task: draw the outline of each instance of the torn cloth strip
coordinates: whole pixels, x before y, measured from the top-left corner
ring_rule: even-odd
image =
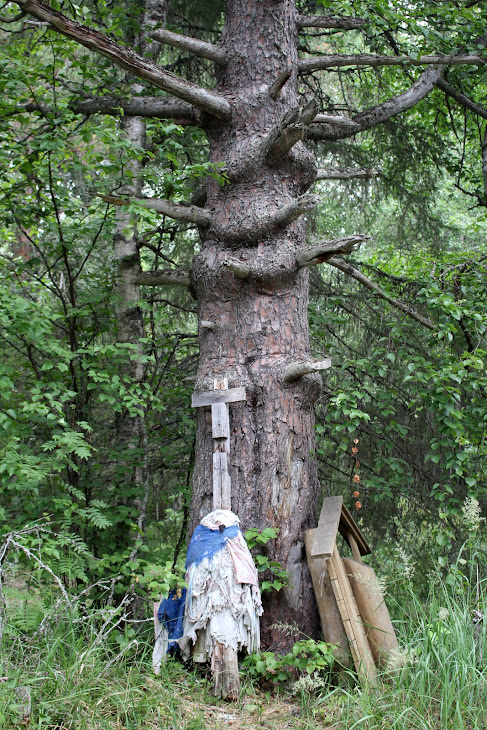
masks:
[[[177,589],[170,591],[169,596],[161,601],[158,611],[158,619],[168,631],[168,646],[167,653],[178,648],[177,640],[183,636],[183,621],[187,589],[183,588],[179,597]]]
[[[239,527],[235,525],[228,526],[221,531],[218,528],[212,529],[201,524],[196,527],[188,547],[185,567],[187,570],[190,565],[201,563],[204,558],[210,559],[225,546],[229,539],[235,537],[240,531]]]

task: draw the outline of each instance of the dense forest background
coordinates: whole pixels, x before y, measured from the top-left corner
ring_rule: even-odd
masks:
[[[199,357],[196,304],[185,282],[154,286],[155,274],[140,279],[141,298],[127,306],[118,284],[134,255],[113,256],[116,237],[135,240],[143,271],[159,271],[188,269],[199,245],[196,225],[176,221],[138,203],[117,207],[102,199],[139,186],[145,196],[197,203],[207,175],[226,185],[225,174],[209,163],[206,136],[183,119],[147,119],[143,146],[127,134],[128,110],[145,88],[125,73],[5,2],[0,14],[0,633],[9,658],[35,656],[26,636],[47,642],[47,627],[54,627],[59,596],[90,595],[76,621],[97,609],[93,648],[112,642],[129,658],[154,600],[183,578],[195,441],[195,414],[190,405]],[[314,356],[332,358],[317,405],[317,461],[323,496],[342,494],[374,550],[371,561],[386,583],[393,617],[412,616],[436,585],[439,606],[464,590],[463,629],[470,627],[470,611],[483,605],[486,575],[487,435],[487,84],[484,67],[454,64],[444,73],[441,84],[409,111],[343,142],[315,144],[321,172],[314,189],[323,201],[308,217],[309,244],[359,233],[369,237],[348,257],[345,271],[328,262],[311,269],[310,323]],[[350,67],[309,74],[302,81],[302,95],[318,94],[324,113],[347,116],[399,93],[421,74],[412,61],[427,53],[483,52],[486,2],[347,0],[336,2],[301,0],[300,12],[351,15],[366,19],[365,27],[348,32],[314,29],[302,40],[301,52],[406,55],[411,60],[398,67]],[[139,2],[88,1],[52,5],[130,47],[143,20]],[[167,6],[166,27],[215,43],[223,21],[223,1],[175,0]],[[209,62],[160,44],[150,49],[162,66],[195,82],[209,83]],[[53,645],[69,656],[65,639],[57,634],[38,653],[55,665]],[[424,618],[421,635],[451,640],[455,629],[439,630]],[[64,667],[74,707],[82,693],[81,669],[74,680]],[[73,629],[72,662],[77,667],[84,640],[78,625]],[[463,727],[455,707],[442,723],[409,727]],[[135,314],[144,323],[136,338],[127,337],[127,323]],[[173,666],[164,681],[186,684]],[[104,111],[92,102],[108,97]],[[209,726],[190,720],[187,729]],[[175,718],[182,708],[166,705]]]
[[[142,164],[144,190],[175,201],[196,196],[207,174],[220,175],[206,163],[206,144],[201,132],[173,121],[148,119],[145,150],[130,142],[120,128],[120,108],[111,115],[89,114],[89,98],[102,94],[121,99],[130,89],[125,73],[51,32],[34,19],[19,19],[8,4],[2,33],[1,190],[1,307],[0,474],[2,530],[7,533],[40,519],[50,527],[42,536],[54,571],[70,586],[117,573],[145,596],[159,594],[184,552],[195,433],[190,401],[197,359],[195,303],[182,287],[143,287],[138,307],[143,312],[145,329],[136,344],[121,341],[112,243],[119,211],[98,196],[119,190],[130,178],[134,160]],[[430,571],[446,567],[463,539],[458,520],[465,497],[476,497],[484,508],[487,408],[485,389],[487,175],[484,97],[476,69],[461,65],[448,70],[448,79],[478,104],[477,114],[438,88],[412,110],[354,139],[316,149],[327,172],[365,169],[363,179],[325,179],[315,185],[324,202],[309,218],[309,242],[361,232],[371,237],[349,262],[366,277],[366,285],[326,264],[312,270],[310,319],[315,355],[333,358],[318,405],[318,463],[323,494],[343,494],[349,507],[362,503],[358,518],[375,550],[396,568],[402,564],[398,549],[420,563],[420,580]],[[482,2],[461,10],[457,3],[334,3],[334,9],[369,17],[365,32],[316,31],[306,42],[319,50],[419,53],[453,43],[459,30],[478,34]],[[124,209],[126,227],[135,226],[144,269],[154,270],[164,263],[187,269],[197,245],[195,229],[134,204]],[[343,69],[333,73],[333,96],[322,99],[325,110],[343,114],[401,88],[403,69]],[[168,8],[167,27],[210,39],[223,8],[179,1]],[[137,26],[138,16],[127,7],[85,3],[76,10],[85,22],[109,23],[111,36],[123,38]],[[164,48],[165,66],[196,79],[205,77],[205,63]],[[143,422],[143,439],[132,447],[120,434],[127,417]],[[429,329],[366,286],[368,282],[430,320]],[[133,361],[143,363],[144,378],[133,380]],[[143,494],[133,472],[143,463]],[[360,488],[353,480],[355,459],[360,460]],[[312,75],[305,82],[318,88]]]

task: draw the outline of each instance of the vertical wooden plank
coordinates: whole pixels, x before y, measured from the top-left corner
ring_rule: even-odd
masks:
[[[352,534],[348,532],[347,536],[348,542],[350,546],[352,553],[354,559],[359,563],[363,563],[362,556],[357,542]]]
[[[329,558],[332,555],[339,527],[343,503],[343,496],[337,496],[324,499],[314,543],[311,553],[313,557]]]
[[[230,435],[229,422],[229,409],[228,404],[222,403],[211,405],[212,431],[212,435],[214,439],[224,439],[228,440]]]
[[[354,595],[364,626],[375,662],[380,667],[386,666],[389,655],[397,648],[398,644],[396,636],[384,598],[381,593],[375,571],[371,567],[344,557],[343,564],[349,578]]]
[[[240,691],[240,681],[237,652],[231,647],[227,647],[216,641],[213,645],[213,649],[211,667],[214,685],[213,693],[217,697],[221,697],[225,699],[238,700]]]
[[[356,663],[357,672],[361,680],[366,680],[373,682],[376,677],[376,668],[368,640],[362,620],[360,616],[347,573],[337,549],[336,545],[333,554],[330,560],[339,585],[351,626],[351,631],[356,642],[358,657],[358,663]]]
[[[228,456],[226,452],[215,451],[213,455],[213,489],[214,509],[231,509],[231,487],[230,476],[228,470]]]
[[[227,390],[228,388],[228,378],[226,377],[223,377],[219,378],[215,378],[214,381],[214,390]]]
[[[214,504],[213,509],[231,509],[231,485],[228,467],[228,456],[230,445],[229,438],[230,434],[229,423],[229,409],[228,404],[218,404],[212,405],[212,433],[215,440],[214,445],[215,450],[213,457],[213,478]],[[214,389],[219,391],[228,389],[228,377],[223,377],[214,379]]]
[[[231,482],[228,467],[228,454],[224,452],[220,452],[220,462],[221,484],[221,508],[229,510],[231,509]]]
[[[217,510],[222,509],[222,479],[220,461],[220,452],[214,452],[213,455],[213,510]]]
[[[322,558],[313,558],[311,552],[316,534],[316,529],[306,530],[304,537],[307,559],[320,616],[323,635],[325,641],[338,647],[334,650],[334,657],[341,666],[350,666],[350,653],[348,647],[347,637],[332,586],[326,560]]]

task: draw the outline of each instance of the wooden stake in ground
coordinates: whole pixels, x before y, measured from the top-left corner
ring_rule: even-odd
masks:
[[[211,406],[212,432],[214,446],[213,455],[213,510],[223,509],[231,511],[231,483],[228,465],[229,461],[230,447],[229,403],[246,400],[246,393],[244,388],[240,387],[228,389],[228,378],[219,378],[214,380],[214,391],[193,394],[192,401],[193,407]],[[237,700],[240,692],[240,683],[237,653],[232,647],[227,647],[218,642],[214,642],[213,647],[211,668],[214,686],[214,694],[219,697]]]

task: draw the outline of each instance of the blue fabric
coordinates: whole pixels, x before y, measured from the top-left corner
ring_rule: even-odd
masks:
[[[215,554],[223,548],[229,539],[233,538],[239,533],[240,529],[237,525],[233,525],[226,527],[223,531],[213,530],[202,525],[198,525],[194,532],[188,547],[185,566],[186,570],[192,564],[198,565],[205,558],[211,559]]]
[[[178,649],[177,639],[183,637],[183,620],[187,589],[183,588],[181,591],[181,597],[177,599],[177,589],[170,591],[168,598],[162,600],[158,610],[158,616],[159,620],[168,631],[168,641],[169,639],[167,654]]]

